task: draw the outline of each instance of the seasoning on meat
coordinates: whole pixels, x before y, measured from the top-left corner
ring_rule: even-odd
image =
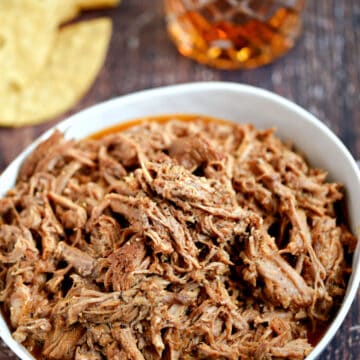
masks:
[[[322,328],[335,315],[344,294],[356,240],[337,213],[337,205],[343,196],[341,184],[326,182],[326,172],[310,167],[300,155],[276,138],[272,130],[256,130],[252,126],[204,121],[200,118],[192,123],[173,120],[166,123],[147,122],[95,140],[68,141],[57,131],[33,151],[23,163],[16,185],[0,203],[0,300],[13,332],[13,337],[42,359],[243,359],[303,359],[312,349],[310,333]]]

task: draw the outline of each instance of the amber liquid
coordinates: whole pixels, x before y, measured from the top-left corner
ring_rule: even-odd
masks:
[[[304,4],[304,0],[284,0],[280,1],[260,0],[164,0],[168,31],[181,54],[196,60],[201,63],[223,69],[254,68],[268,63],[281,56],[294,46],[295,41],[301,31],[301,14]]]

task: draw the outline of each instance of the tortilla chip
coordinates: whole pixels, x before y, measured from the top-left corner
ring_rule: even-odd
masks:
[[[62,24],[71,20],[77,17],[80,13],[80,9],[78,5],[77,4],[77,0],[58,0],[58,9],[57,14],[58,24]]]
[[[0,93],[0,125],[16,127],[35,124],[54,117],[70,109],[84,94],[90,87],[94,81],[104,61],[111,36],[111,20],[104,18],[81,22],[61,29],[55,41],[54,48],[45,67],[31,83],[25,89],[16,89],[12,88],[7,91]]]
[[[58,21],[60,24],[71,20],[75,18],[79,15],[82,10],[90,10],[108,8],[117,6],[120,2],[120,0],[63,0],[59,0],[58,7]]]
[[[0,90],[9,87],[22,88],[32,78],[33,78],[46,62],[55,37],[57,26],[55,13],[56,9],[54,0],[0,0]]]
[[[86,10],[95,9],[99,9],[111,7],[116,7],[120,2],[120,0],[75,0],[80,8]]]

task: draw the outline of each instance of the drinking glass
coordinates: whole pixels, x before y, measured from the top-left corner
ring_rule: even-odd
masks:
[[[301,16],[305,0],[171,0],[164,0],[165,13],[168,31],[178,50],[183,55],[196,60],[201,63],[223,69],[254,68],[271,62],[285,53],[294,46],[295,41],[301,31],[302,20]]]

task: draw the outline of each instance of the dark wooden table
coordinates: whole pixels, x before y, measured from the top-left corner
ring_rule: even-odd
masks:
[[[272,64],[255,70],[230,72],[218,71],[197,64],[180,56],[167,38],[162,13],[161,0],[123,0],[123,4],[116,10],[98,11],[95,15],[104,15],[112,17],[115,26],[109,53],[105,64],[95,84],[86,96],[68,113],[50,122],[37,126],[18,129],[0,129],[0,171],[4,168],[23,148],[44,131],[69,115],[98,102],[138,90],[172,84],[194,81],[220,80],[251,84],[271,90],[294,101],[316,115],[334,131],[345,143],[356,159],[360,157],[360,0],[331,0],[319,1],[309,0],[305,14],[304,32],[294,49],[283,58]],[[360,359],[360,293],[357,297],[343,325],[320,359]],[[17,358],[0,340],[0,360]]]

